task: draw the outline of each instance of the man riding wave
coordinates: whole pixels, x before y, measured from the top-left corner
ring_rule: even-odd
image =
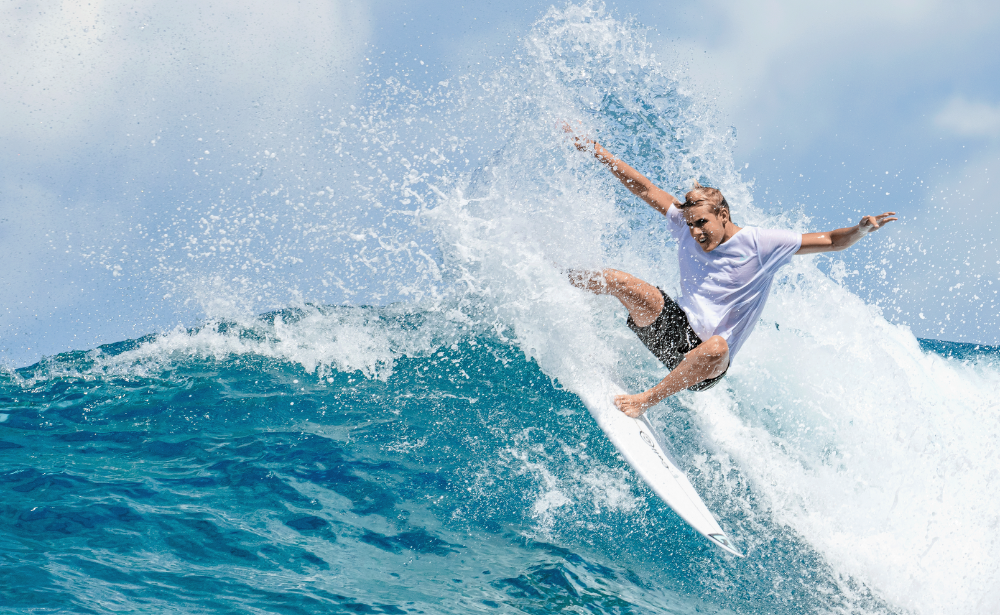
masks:
[[[794,256],[844,250],[896,218],[894,211],[862,218],[858,225],[826,232],[799,234],[792,231],[738,226],[732,221],[728,203],[719,190],[695,184],[682,203],[594,141],[574,134],[572,139],[579,150],[592,153],[634,194],[668,218],[672,234],[678,242],[681,295],[675,300],[658,288],[630,274],[610,268],[598,271],[571,270],[568,277],[574,286],[599,294],[612,294],[629,310],[627,325],[671,372],[653,388],[638,394],[616,396],[615,405],[630,417],[638,417],[647,409],[681,390],[703,391],[715,385],[724,376],[732,360],[754,328],[768,296],[775,273]],[[572,129],[567,124],[563,128],[572,135]]]

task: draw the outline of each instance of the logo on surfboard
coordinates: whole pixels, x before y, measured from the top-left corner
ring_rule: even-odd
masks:
[[[641,437],[650,447],[654,451],[664,467],[673,474],[675,474],[674,470],[659,448],[649,434],[647,434],[645,430],[640,429],[639,432]]]

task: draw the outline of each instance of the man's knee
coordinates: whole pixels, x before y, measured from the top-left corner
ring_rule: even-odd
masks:
[[[697,347],[703,360],[713,368],[713,370],[722,373],[728,365],[729,359],[729,349],[727,341],[720,336],[717,335],[710,338]]]
[[[720,336],[716,335],[711,337],[706,341],[702,343],[699,347],[704,347],[705,351],[709,354],[720,357],[729,353],[728,342]]]
[[[614,269],[607,269],[601,270],[600,274],[606,287],[612,292],[623,290],[627,282],[632,276],[624,272]]]
[[[586,289],[598,294],[607,294],[618,295],[627,289],[629,281],[634,277],[629,274],[615,269],[610,269],[580,271],[572,271],[570,280],[575,286]]]

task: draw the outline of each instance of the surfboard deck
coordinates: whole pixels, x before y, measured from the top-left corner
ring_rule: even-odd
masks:
[[[614,396],[626,393],[617,385],[607,381],[603,387],[595,387],[589,392],[581,395],[583,402],[606,435],[634,470],[657,495],[688,524],[714,544],[732,555],[743,557],[732,541],[724,532],[695,489],[667,452],[665,445],[645,416],[635,420],[621,412],[613,403]]]

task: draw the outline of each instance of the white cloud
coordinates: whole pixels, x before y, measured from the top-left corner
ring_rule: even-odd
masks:
[[[934,96],[930,90],[913,89],[914,83],[947,82],[974,58],[982,57],[1000,22],[1000,4],[971,0],[942,1],[850,0],[834,3],[806,3],[796,0],[774,0],[767,2],[741,2],[737,0],[712,0],[698,5],[697,15],[682,18],[687,23],[664,23],[693,49],[688,63],[690,75],[708,91],[718,93],[718,103],[746,138],[773,133],[776,126],[789,127],[781,140],[826,138],[826,132],[839,133],[845,112],[867,111],[903,97],[918,101]]]
[[[222,145],[244,151],[254,148],[261,136],[293,139],[304,131],[286,128],[316,119],[317,103],[349,105],[362,84],[357,79],[371,35],[371,5],[349,0],[304,0],[295,3],[252,0],[158,2],[154,0],[21,0],[0,3],[0,192],[0,260],[6,264],[0,275],[6,301],[0,315],[0,363],[5,353],[17,362],[36,359],[38,352],[53,352],[127,337],[126,326],[146,327],[154,312],[134,290],[148,285],[132,284],[127,264],[122,277],[114,277],[93,260],[80,261],[80,254],[117,239],[136,222],[144,221],[145,208],[163,207],[191,193],[174,161]],[[168,183],[176,192],[156,199],[149,195],[154,185],[161,191]],[[200,136],[221,133],[209,149]]]
[[[193,0],[172,2],[104,0],[53,3],[25,1],[0,4],[0,109],[0,136],[26,149],[49,144],[101,139],[101,131],[126,124],[133,114],[172,117],[185,114],[242,109],[261,103],[287,110],[315,102],[319,89],[350,88],[347,76],[359,63],[370,28],[364,3],[312,0],[296,3],[256,0],[207,4]]]
[[[955,96],[948,101],[934,119],[935,124],[940,128],[958,136],[971,137],[987,137],[1000,136],[1000,105],[995,106],[984,102],[970,101],[961,96]]]

